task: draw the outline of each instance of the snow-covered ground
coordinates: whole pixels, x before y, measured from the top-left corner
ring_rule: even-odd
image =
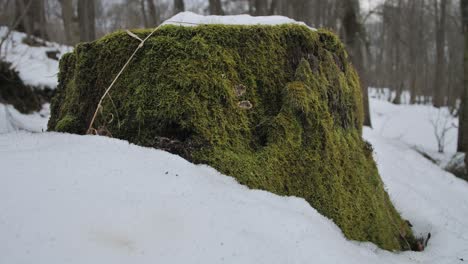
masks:
[[[30,114],[22,114],[11,105],[0,104],[0,134],[1,134],[19,131],[38,132],[42,132],[47,130],[47,124],[50,114],[49,104],[43,105],[43,109],[39,112],[34,113]]]
[[[49,51],[57,51],[58,59],[64,54],[71,51],[71,47],[66,46],[51,42],[45,42],[38,39],[44,46],[31,46],[24,44],[23,40],[25,39],[26,34],[16,31],[12,31],[1,48],[0,55],[1,55],[0,59],[10,62],[15,69],[20,73],[20,77],[25,84],[34,86],[38,88],[42,88],[47,87],[51,89],[55,89],[57,85],[58,61],[47,57],[46,52]],[[7,34],[7,27],[1,26],[0,29],[0,40]]]
[[[433,151],[438,151],[438,142],[436,138],[436,129],[441,136],[443,127],[448,130],[444,141],[445,151],[451,153],[456,152],[458,118],[454,118],[450,113],[447,108],[442,108],[438,109],[428,105],[395,105],[386,101],[376,100],[370,100],[370,108],[372,112],[373,127],[381,136],[389,138],[398,139],[410,145],[414,145],[423,147]]]
[[[301,199],[290,197],[280,197],[266,192],[248,189],[236,183],[233,179],[205,166],[196,166],[179,157],[162,151],[134,146],[120,140],[90,136],[80,136],[52,133],[32,133],[18,132],[0,135],[0,235],[0,249],[8,254],[0,254],[0,263],[59,263],[63,262],[76,263],[102,262],[125,263],[133,262],[192,263],[304,263],[312,259],[319,263],[460,263],[468,258],[468,183],[458,179],[423,157],[411,147],[415,144],[437,150],[430,127],[431,106],[398,106],[371,98],[374,129],[365,128],[364,137],[374,145],[379,170],[394,204],[406,219],[410,220],[416,235],[433,235],[425,252],[391,253],[377,249],[374,245],[346,240],[336,226]],[[22,116],[9,106],[9,111],[23,120],[32,131],[41,131],[47,119],[38,115]],[[0,126],[5,123],[0,112]],[[384,129],[389,124],[392,129]]]
[[[81,136],[53,133],[12,133],[0,135],[0,222],[0,263],[243,263],[304,263],[312,261],[319,263],[459,263],[460,259],[468,259],[468,226],[466,222],[468,215],[468,184],[443,171],[397,140],[386,139],[367,128],[364,135],[375,147],[376,157],[382,177],[397,208],[413,223],[416,234],[433,233],[427,251],[420,253],[415,252],[393,253],[383,251],[368,243],[360,243],[346,240],[337,226],[314,210],[302,199],[291,197],[280,197],[267,192],[249,189],[208,167],[194,165],[177,156],[162,151],[135,146],[119,140],[93,136]]]
[[[430,105],[412,105],[406,104],[396,105],[388,102],[388,94],[384,95],[377,94],[375,89],[370,89],[370,108],[372,119],[372,124],[374,131],[384,138],[394,139],[403,142],[412,147],[428,155],[438,163],[440,167],[445,167],[453,158],[456,153],[457,146],[458,126],[458,118],[452,116],[448,108],[444,107],[439,109],[435,108]],[[444,153],[438,153],[438,141],[436,135],[441,136],[446,129],[445,137],[440,140],[444,148]],[[409,102],[409,96],[406,92],[402,97],[402,102]]]

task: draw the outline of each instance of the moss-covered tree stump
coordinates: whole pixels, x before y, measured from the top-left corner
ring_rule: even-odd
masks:
[[[180,155],[195,163],[204,163],[250,187],[267,190],[278,194],[302,197],[321,213],[334,221],[348,238],[363,241],[371,241],[383,248],[393,250],[407,249],[414,239],[410,229],[393,206],[385,190],[372,157],[372,148],[361,138],[362,116],[361,97],[358,77],[349,62],[343,44],[332,34],[323,30],[313,31],[302,25],[264,26],[236,26],[208,25],[193,27],[168,26],[160,28],[145,44],[117,82],[104,102],[94,127],[109,132],[112,136],[144,146],[161,148]],[[124,32],[117,32],[94,42],[78,45],[73,53],[65,55],[60,62],[59,87],[53,100],[49,130],[81,134],[85,133],[101,96],[139,43]],[[134,32],[143,39],[151,31],[141,30]]]

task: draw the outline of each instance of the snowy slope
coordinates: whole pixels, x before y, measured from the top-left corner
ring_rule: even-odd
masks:
[[[403,144],[381,137],[376,133],[366,129],[365,135],[375,146],[379,167],[392,199],[404,216],[411,220],[417,232],[431,232],[433,236],[428,249],[424,253],[408,252],[398,254],[382,251],[368,243],[359,243],[346,240],[337,226],[319,214],[302,199],[277,196],[263,191],[251,190],[205,166],[196,166],[176,156],[162,151],[134,146],[119,140],[93,136],[81,136],[52,133],[29,134],[15,133],[0,135],[0,209],[0,263],[267,263],[344,263],[458,263],[460,258],[468,259],[468,227],[465,222],[468,217],[468,184],[439,169]]]
[[[338,228],[307,205],[304,200],[295,198],[284,198],[262,191],[251,191],[235,182],[232,178],[226,177],[207,167],[192,165],[179,157],[161,151],[133,146],[122,141],[99,137],[85,137],[47,133],[34,135],[21,133],[0,136],[0,166],[3,171],[0,181],[0,247],[5,254],[0,254],[0,263],[123,263],[304,263],[312,258],[324,263],[331,262],[336,263],[351,259],[373,263],[378,260],[377,255],[351,242],[345,241]],[[26,160],[30,166],[23,166]]]
[[[45,51],[58,51],[58,57],[59,57],[73,49],[70,47],[51,42],[44,42],[45,46],[34,47],[24,44],[23,39],[27,36],[24,33],[13,31],[2,46],[0,54],[4,57],[0,59],[10,62],[19,73],[21,78],[25,84],[34,86],[40,88],[48,87],[54,90],[58,83],[57,79],[58,69],[58,61],[48,58]],[[0,40],[4,37],[7,32],[7,27],[2,26],[0,29]]]
[[[452,116],[446,107],[438,109],[430,105],[411,105],[407,104],[395,105],[385,100],[385,96],[379,99],[379,95],[375,94],[373,88],[370,92],[370,109],[374,131],[384,138],[393,139],[402,142],[411,147],[428,156],[442,168],[446,168],[449,163],[451,167],[463,161],[464,154],[456,152],[458,131],[458,118]],[[436,133],[440,136],[445,128],[447,131],[445,137],[442,141],[444,146],[444,153],[438,153],[438,142],[436,138]],[[409,93],[401,97],[407,97],[404,101],[409,102]]]
[[[364,138],[373,144],[375,152],[375,159],[378,165],[379,172],[386,186],[392,201],[403,217],[409,220],[413,225],[413,230],[417,236],[431,232],[432,236],[427,250],[418,256],[422,263],[457,263],[461,259],[468,260],[468,183],[441,169],[401,141],[393,139],[384,138],[376,131],[365,127]]]
[[[47,130],[47,124],[50,114],[49,104],[45,104],[40,112],[36,112],[31,114],[22,114],[11,105],[0,104],[0,134],[8,133],[17,131],[40,132]]]
[[[397,139],[411,145],[419,146],[437,152],[437,142],[435,134],[435,127],[440,131],[445,127],[449,129],[446,136],[445,143],[445,151],[452,153],[456,152],[457,136],[457,129],[455,128],[458,124],[458,119],[451,116],[447,108],[438,109],[428,105],[398,105],[392,104],[386,101],[370,98],[370,104],[373,126],[376,131],[383,137]]]

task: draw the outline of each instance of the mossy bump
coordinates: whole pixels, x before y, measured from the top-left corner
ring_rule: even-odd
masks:
[[[146,42],[112,89],[99,111],[94,128],[105,127],[113,136],[139,145],[160,148],[182,156],[192,162],[208,164],[223,173],[234,177],[241,183],[251,188],[262,189],[281,195],[290,195],[304,198],[322,214],[334,221],[349,239],[373,242],[382,248],[390,250],[406,249],[415,241],[409,227],[392,205],[376,167],[371,150],[361,136],[363,114],[359,81],[342,44],[335,35],[325,30],[314,31],[304,26],[290,24],[273,26],[202,25],[197,27],[163,26]],[[125,32],[116,32],[91,43],[83,43],[61,59],[58,91],[52,102],[49,130],[82,134],[86,132],[101,96],[139,43]],[[143,38],[152,30],[135,30],[135,34]]]

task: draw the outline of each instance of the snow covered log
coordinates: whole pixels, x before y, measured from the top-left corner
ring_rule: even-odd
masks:
[[[410,229],[393,206],[384,188],[372,156],[372,148],[361,137],[362,112],[359,80],[348,59],[342,43],[330,32],[323,30],[312,30],[304,25],[285,24],[281,25],[203,25],[192,27],[166,25],[157,30],[137,54],[105,99],[94,126],[98,130],[139,145],[163,149],[181,156],[193,162],[208,164],[224,174],[234,176],[241,184],[283,195],[303,197],[322,214],[332,219],[349,239],[373,242],[384,249],[403,250],[414,244],[414,238]],[[81,134],[85,134],[101,96],[140,42],[124,32],[116,32],[94,42],[81,44],[61,59],[58,91],[52,102],[49,130]],[[142,39],[149,34],[150,30],[132,31]]]

